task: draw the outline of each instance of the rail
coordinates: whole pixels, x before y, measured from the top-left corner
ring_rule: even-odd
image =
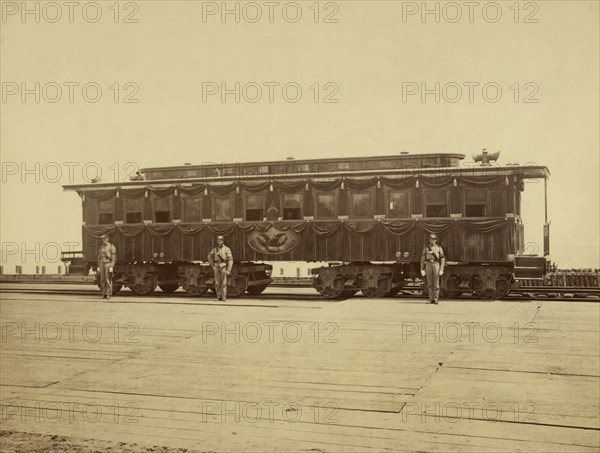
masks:
[[[517,286],[510,290],[509,297],[512,298],[521,296],[532,297],[542,296],[546,298],[571,298],[600,297],[600,287],[570,286]],[[80,285],[94,285],[96,279],[94,275],[50,274],[4,274],[0,276],[0,283],[41,284]],[[309,277],[273,277],[273,282],[268,286],[279,288],[307,288],[312,287],[313,278]],[[409,295],[418,295],[422,292],[423,288],[422,284],[417,282],[409,284],[403,288],[402,293]],[[465,297],[469,297],[465,292]]]

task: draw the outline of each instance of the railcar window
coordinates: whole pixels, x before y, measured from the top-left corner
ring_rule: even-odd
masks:
[[[317,194],[317,218],[322,219],[331,219],[336,217],[335,210],[335,196],[332,194]]]
[[[352,218],[367,218],[372,217],[372,212],[371,193],[352,193]]]
[[[213,220],[218,221],[228,221],[232,220],[232,199],[229,197],[215,197],[213,200]]]
[[[448,190],[428,190],[425,197],[426,204],[425,217],[448,217]]]
[[[98,224],[110,224],[114,223],[114,204],[112,200],[105,201],[99,201],[98,210]]]
[[[298,220],[302,218],[301,203],[302,201],[301,194],[283,194],[283,220]]]
[[[484,205],[467,205],[465,211],[467,212],[465,213],[466,217],[485,217],[486,215],[486,206]]]
[[[125,219],[126,223],[142,223],[142,199],[126,199],[125,208],[126,206],[126,212]]]
[[[202,213],[201,198],[183,198],[183,222],[198,222],[202,220]]]
[[[264,195],[248,195],[246,198],[246,221],[262,221],[264,218]]]
[[[160,223],[165,223],[171,221],[171,198],[154,198],[154,208],[155,222]]]
[[[488,207],[487,204],[487,190],[466,190],[465,193],[465,217],[483,217],[487,216]]]
[[[427,205],[426,212],[426,217],[446,217],[448,216],[447,211],[447,206],[441,205]]]
[[[257,175],[259,174],[259,170],[258,166],[249,164],[241,167],[241,172],[240,172],[242,176],[252,176]]]
[[[388,217],[393,218],[407,218],[410,216],[409,207],[409,192],[390,192],[388,199]]]

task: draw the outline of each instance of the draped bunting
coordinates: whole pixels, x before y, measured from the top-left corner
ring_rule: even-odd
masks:
[[[197,183],[182,183],[166,187],[153,185],[151,181],[141,182],[132,188],[102,189],[89,188],[84,194],[84,220],[89,220],[90,225],[83,228],[86,257],[99,246],[101,234],[108,233],[117,248],[119,259],[131,261],[152,261],[158,255],[166,261],[205,261],[217,235],[224,235],[237,260],[340,261],[394,261],[398,251],[405,260],[417,261],[430,233],[437,233],[450,261],[502,260],[522,247],[523,235],[514,218],[495,217],[475,219],[451,218],[389,219],[384,217],[388,212],[386,194],[391,190],[407,190],[410,198],[410,214],[423,214],[425,189],[449,189],[449,213],[462,213],[464,187],[493,187],[490,214],[499,216],[506,212],[515,213],[514,199],[515,185],[511,180],[507,186],[504,176],[484,176],[412,175],[408,176],[338,177],[333,172],[326,178],[279,181],[270,180]],[[122,224],[127,217],[125,200],[140,199],[142,219],[155,219],[154,209],[167,203],[156,203],[156,199],[176,195],[183,197],[199,197],[202,211],[184,218],[210,219],[214,217],[213,208],[214,196],[228,196],[233,202],[233,219],[244,218],[244,194],[261,193],[265,195],[265,213],[270,220],[263,222],[194,222],[135,224]],[[300,194],[302,202],[301,216],[311,219],[315,215],[316,193],[337,191],[335,199],[335,213],[340,219],[279,221],[282,204],[281,194]],[[351,204],[353,190],[371,193],[372,212],[381,219],[345,219],[352,214]],[[99,218],[99,201],[108,201],[117,198],[117,190],[121,201],[114,202],[114,217],[119,224],[93,225]],[[181,219],[186,203],[175,198],[171,204],[171,218]],[[270,248],[250,247],[252,239],[266,242]],[[500,193],[503,197],[495,199],[495,193]],[[275,253],[279,244],[283,244],[279,252]]]
[[[284,231],[290,229],[298,233],[303,232],[309,222],[302,221],[292,222],[285,222],[282,221],[278,222],[273,222],[273,226],[276,228]],[[270,226],[268,222],[264,227],[265,231]]]
[[[204,193],[205,187],[206,189],[205,185],[201,184],[202,185],[196,185],[188,187],[180,186],[176,186],[176,188],[179,194],[190,196],[200,195]]]
[[[171,195],[174,194],[175,190],[176,190],[176,186],[170,187],[155,187],[149,186],[148,188],[150,193],[151,193],[156,196],[163,198]]]
[[[240,189],[246,192],[254,193],[263,191],[268,190],[270,186],[270,182],[266,181],[268,182],[258,183],[240,183],[239,185]]]
[[[383,229],[394,235],[403,236],[418,226],[424,233],[442,233],[458,225],[467,231],[486,234],[495,232],[504,228],[510,223],[514,223],[513,219],[502,219],[467,220],[461,219],[443,219],[427,220],[422,219],[400,220],[384,220],[376,221],[372,220],[352,221],[295,221],[291,222],[283,221],[270,222],[206,223],[141,224],[129,225],[106,225],[84,226],[85,231],[95,238],[99,238],[104,234],[111,235],[116,232],[131,237],[140,235],[146,231],[155,236],[164,236],[169,234],[175,229],[186,235],[194,235],[206,229],[216,234],[230,234],[236,229],[244,232],[254,230],[265,231],[272,226],[283,231],[290,229],[298,233],[304,231],[308,224],[316,235],[324,237],[333,235],[342,227],[352,233],[363,234]]]
[[[85,194],[88,200],[99,200],[104,201],[112,199],[116,197],[117,191],[119,189],[107,189],[109,190],[90,191],[86,191]],[[120,193],[121,197],[125,191],[121,191]],[[145,190],[146,189],[142,189],[142,196]]]
[[[450,261],[484,261],[488,260],[505,261],[507,255],[516,253],[520,236],[515,219],[490,218],[473,220],[457,219],[432,219],[320,221],[226,222],[156,224],[135,224],[84,226],[84,250],[88,259],[94,260],[101,234],[109,234],[111,242],[116,245],[119,259],[133,261],[152,261],[155,254],[163,253],[165,261],[205,261],[217,235],[224,235],[226,243],[233,249],[235,260],[332,261],[396,261],[396,252],[402,253],[403,259],[417,261],[430,233],[435,232]],[[253,232],[268,233],[274,229],[282,232],[292,230],[297,237],[297,244],[280,254],[265,254],[248,247],[248,238]]]
[[[167,224],[158,224],[156,225],[152,225],[148,227],[148,232],[154,236],[159,237],[169,236],[176,227],[174,224],[169,225]]]
[[[225,195],[235,190],[236,186],[236,182],[232,184],[222,185],[208,185],[209,193],[214,193],[220,195]]]
[[[306,184],[306,180],[299,180],[297,181],[277,181],[273,182],[274,188],[277,190],[287,193],[292,193],[299,192],[304,190]]]
[[[195,235],[202,231],[204,229],[206,225],[204,224],[190,223],[181,223],[177,225],[177,226],[179,230],[182,234],[189,235]]]
[[[448,231],[453,225],[453,221],[443,220],[425,220],[419,222],[419,227],[424,231],[429,234],[433,233],[438,234]]]
[[[146,187],[131,189],[123,188],[119,189],[119,196],[125,198],[139,198],[143,196],[146,190],[153,195],[161,197],[171,196],[177,189],[178,194],[193,196],[202,193],[206,190],[219,195],[225,195],[235,191],[237,186],[241,191],[252,193],[268,191],[272,183],[274,192],[295,193],[305,190],[307,185],[309,190],[330,191],[338,189],[343,182],[346,189],[357,190],[366,190],[377,186],[379,180],[380,185],[397,190],[413,188],[418,180],[420,188],[435,188],[452,187],[455,178],[458,185],[477,187],[504,186],[505,182],[505,176],[488,177],[450,176],[443,175],[425,176],[418,177],[414,176],[397,178],[386,177],[356,178],[338,178],[326,181],[305,180],[291,181],[279,181],[216,183],[207,184],[195,183],[190,186],[175,185],[168,187],[157,187],[150,185]],[[85,194],[87,198],[95,200],[109,200],[116,197],[118,189],[100,189],[102,190],[80,191],[80,195]]]
[[[332,191],[337,189],[341,185],[342,179],[340,178],[332,181],[307,181],[310,187],[315,190],[322,191]],[[350,180],[345,180],[347,184]]]
[[[135,199],[139,198],[144,197],[144,195],[146,190],[145,188],[141,188],[139,189],[120,189],[119,193],[121,198],[131,199]],[[88,192],[87,192],[88,195],[92,193]]]
[[[419,176],[419,182],[422,187],[431,188],[440,188],[452,185],[454,178],[453,176],[440,175],[440,176],[437,175],[433,176]]]
[[[148,228],[146,225],[124,225],[117,228],[115,229],[125,236],[129,237],[133,237],[138,236],[146,232]]]
[[[480,176],[476,177],[462,176],[457,178],[458,184],[476,187],[484,187],[496,185],[503,185],[505,182],[505,176],[489,177],[482,177]]]
[[[342,223],[340,222],[311,222],[311,226],[312,230],[317,236],[324,237],[328,237],[333,235],[341,227]]]
[[[346,188],[353,190],[365,190],[371,188],[376,185],[378,179],[377,177],[373,177],[368,179],[357,179],[345,178],[344,180]]]
[[[417,226],[417,220],[408,220],[404,221],[400,220],[396,220],[394,221],[381,221],[380,223],[384,229],[393,235],[398,236],[404,236]]]
[[[382,184],[393,189],[397,189],[397,190],[410,188],[414,187],[417,179],[416,177],[394,178],[382,177],[381,180]]]
[[[85,226],[84,228],[85,230],[91,237],[99,239],[103,234],[107,234],[112,237],[112,235],[116,229],[116,226]]]
[[[343,223],[346,230],[354,234],[360,235],[364,235],[372,232],[379,229],[380,227],[377,222],[368,221],[364,222],[356,221],[348,221]]]
[[[214,235],[218,235],[229,236],[234,232],[236,228],[236,224],[226,223],[215,224],[213,223],[207,223],[206,225],[207,229]]]
[[[483,233],[491,233],[499,230],[505,227],[508,221],[495,219],[468,220],[464,219],[456,219],[456,223],[462,226],[465,230],[474,232]]]

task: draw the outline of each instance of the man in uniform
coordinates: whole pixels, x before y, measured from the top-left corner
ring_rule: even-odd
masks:
[[[105,234],[101,235],[102,243],[98,252],[97,262],[99,274],[99,283],[103,299],[109,299],[112,294],[112,276],[114,267],[117,259],[115,246],[109,242],[109,236]]]
[[[441,247],[436,244],[437,239],[437,235],[432,233],[429,237],[429,245],[424,248],[421,257],[421,275],[426,278],[429,303],[438,304],[440,283],[438,278],[443,275],[445,263],[444,253]]]
[[[215,300],[226,301],[227,291],[227,278],[231,272],[233,264],[233,258],[231,249],[224,244],[224,237],[220,234],[217,238],[217,247],[212,249],[208,256],[209,264],[214,268],[215,287],[217,299]]]

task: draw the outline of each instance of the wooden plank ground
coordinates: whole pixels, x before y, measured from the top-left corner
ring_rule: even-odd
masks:
[[[306,292],[298,297],[277,296],[281,288],[259,298],[231,299],[226,305],[206,298],[117,296],[108,304],[95,295],[25,294],[3,290],[0,311],[2,322],[0,385],[3,429],[204,451],[294,452],[299,451],[347,452],[384,451],[494,452],[505,451],[600,451],[600,335],[600,305],[588,303],[452,301],[432,307],[421,300],[399,299],[371,300],[359,297],[344,301],[324,302]]]

